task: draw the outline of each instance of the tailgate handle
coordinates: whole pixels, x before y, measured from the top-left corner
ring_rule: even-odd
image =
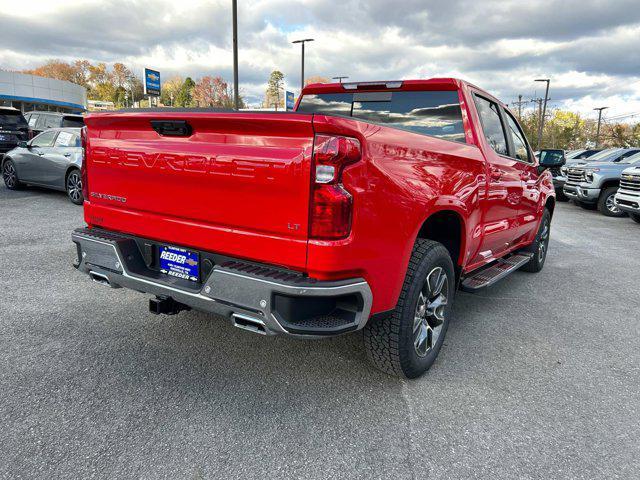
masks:
[[[166,136],[186,137],[192,135],[192,128],[188,122],[184,120],[151,120],[152,127],[159,135]]]

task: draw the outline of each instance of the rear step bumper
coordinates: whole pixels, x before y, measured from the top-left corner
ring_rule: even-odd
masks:
[[[216,264],[203,282],[197,284],[170,277],[148,268],[135,240],[129,237],[94,229],[78,229],[72,233],[72,240],[77,246],[78,259],[74,266],[94,281],[115,288],[123,287],[157,296],[151,303],[153,313],[172,313],[191,308],[224,316],[237,327],[264,335],[282,334],[301,337],[317,337],[341,334],[363,328],[370,316],[372,301],[371,289],[366,281],[360,278],[330,282],[316,281],[295,273],[234,261]]]

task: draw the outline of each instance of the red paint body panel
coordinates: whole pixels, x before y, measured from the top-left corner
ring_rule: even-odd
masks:
[[[90,196],[84,207],[87,224],[171,243],[296,269],[322,281],[363,276],[373,290],[373,313],[392,309],[397,302],[414,242],[424,222],[434,213],[445,210],[456,213],[463,227],[460,255],[456,262],[465,273],[532,242],[547,199],[555,194],[549,172],[538,173],[538,166],[495,154],[483,136],[472,95],[476,93],[497,101],[472,85],[453,79],[405,81],[399,90],[458,90],[467,144],[458,143],[349,118],[306,114],[202,113],[189,112],[93,114],[87,117],[88,135],[87,161]],[[353,198],[351,234],[338,242],[308,239],[313,144],[314,134],[342,135],[358,138],[362,151],[362,160],[345,168],[341,183]],[[189,138],[162,137],[150,128],[150,119],[188,120],[195,133]],[[342,84],[309,85],[302,94],[345,92]],[[95,194],[127,198],[125,203],[107,197],[95,198]]]
[[[84,207],[87,224],[183,245],[290,267],[301,270],[305,268],[308,224],[311,156],[313,133],[310,115],[287,115],[216,113],[116,113],[88,116],[88,164],[90,197]],[[190,137],[162,137],[150,128],[150,119],[182,119],[187,116],[195,133]],[[93,196],[97,194],[126,198],[125,203]]]

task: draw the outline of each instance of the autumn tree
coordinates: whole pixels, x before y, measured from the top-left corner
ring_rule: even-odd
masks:
[[[267,107],[275,107],[276,109],[284,107],[284,74],[277,70],[271,71],[270,78],[269,78],[265,95],[264,106]]]
[[[220,77],[204,76],[196,84],[193,90],[193,98],[197,106],[204,107],[208,107],[231,108],[233,102],[229,95],[229,91],[228,84]]]
[[[49,60],[43,65],[31,70],[24,70],[23,73],[54,79],[68,81],[74,81],[76,72],[73,66],[60,60]]]
[[[89,88],[89,80],[91,63],[87,60],[76,60],[73,65],[74,73],[73,77],[72,82],[85,87],[85,88]]]
[[[89,66],[89,83],[94,86],[100,84],[107,83],[111,80],[110,75],[107,69],[107,65],[104,63],[97,63],[99,64]]]
[[[305,86],[316,83],[331,83],[330,80],[326,77],[325,77],[317,75],[316,76],[312,76],[305,79]]]
[[[175,107],[189,107],[193,105],[192,92],[195,86],[195,82],[189,77],[187,77],[181,86],[176,97],[175,102]]]
[[[112,81],[115,87],[125,87],[125,88],[129,85],[130,81],[134,76],[132,72],[128,67],[121,63],[115,63],[113,66],[111,76]]]
[[[160,102],[164,105],[169,105],[174,106],[179,92],[184,82],[181,76],[175,76],[162,83]]]

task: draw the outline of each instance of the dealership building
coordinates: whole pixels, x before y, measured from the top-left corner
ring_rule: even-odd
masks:
[[[24,112],[36,110],[43,111],[52,111],[80,113],[86,111],[87,101],[87,93],[84,87],[70,82],[14,72],[0,71],[0,106],[12,106]]]

